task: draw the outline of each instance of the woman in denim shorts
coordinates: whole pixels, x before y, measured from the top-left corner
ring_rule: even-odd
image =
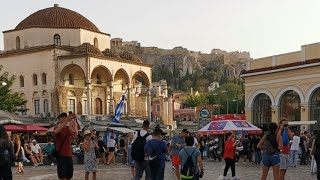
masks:
[[[281,133],[276,133],[277,128],[277,124],[275,123],[270,123],[269,126],[269,131],[267,135],[264,135],[260,142],[258,143],[257,147],[264,150],[262,162],[263,164],[262,169],[261,180],[266,180],[266,179],[268,175],[269,168],[271,167],[273,168],[273,172],[274,180],[279,180],[280,161],[280,157],[279,152],[282,148],[283,144],[282,143]]]

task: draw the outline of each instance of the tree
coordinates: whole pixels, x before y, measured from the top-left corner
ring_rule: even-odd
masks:
[[[196,88],[200,93],[207,92],[207,90],[209,85],[209,81],[206,79],[198,79],[196,83]]]
[[[183,90],[188,91],[188,93],[193,85],[193,82],[191,80],[187,80],[183,82]]]
[[[11,88],[16,77],[12,75],[11,77],[8,72],[3,72],[0,77],[0,82],[4,82],[7,84],[5,85],[0,85],[0,110],[3,110],[9,112],[16,112],[20,107],[21,106],[26,104],[27,102],[27,100],[23,99],[20,94],[16,92],[12,92]],[[0,68],[0,72],[2,71],[3,67],[1,64]]]
[[[208,103],[208,100],[205,94],[200,94],[198,95],[192,95],[188,96],[186,100],[185,101],[186,105],[189,107],[195,107],[199,105],[204,105]]]

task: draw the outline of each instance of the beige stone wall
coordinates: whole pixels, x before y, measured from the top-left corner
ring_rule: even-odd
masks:
[[[250,69],[258,69],[264,67],[268,67],[272,66],[272,57],[268,57],[264,58],[257,59],[250,61]]]
[[[306,60],[319,58],[320,56],[320,43],[313,43],[315,44],[311,44],[303,46],[305,49],[305,58]]]
[[[106,49],[110,49],[110,36],[103,34],[90,31],[82,29],[80,29],[80,44],[85,43],[89,43],[93,45],[94,43],[94,38],[97,38],[98,40],[98,48],[102,51]]]
[[[273,58],[275,58],[275,62],[274,66],[286,64],[297,62],[299,62],[301,58],[301,52],[300,51],[294,52],[278,55]]]

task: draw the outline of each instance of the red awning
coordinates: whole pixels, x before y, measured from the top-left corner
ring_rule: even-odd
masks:
[[[20,126],[14,125],[4,125],[5,129],[8,131],[20,131],[18,132],[24,131],[24,128]]]
[[[24,126],[21,127],[25,130],[23,131],[46,131],[49,129],[36,125],[26,125]]]

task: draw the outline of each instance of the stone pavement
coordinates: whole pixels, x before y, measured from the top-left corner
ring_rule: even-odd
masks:
[[[35,168],[31,167],[25,167],[25,173],[20,175],[14,174],[13,180],[57,180],[56,170],[56,166],[40,166]],[[99,171],[97,174],[97,180],[131,180],[131,171],[129,167],[124,165],[112,165],[108,166],[104,165],[99,165]],[[236,165],[236,172],[238,177],[242,180],[259,180],[260,172],[260,167],[256,165],[249,164],[247,165],[243,165],[240,163]],[[224,162],[204,161],[205,169],[205,175],[203,180],[219,180],[222,178],[222,174],[224,166]],[[287,180],[316,180],[316,176],[310,174],[309,170],[309,166],[301,166],[296,168],[289,170],[286,177]],[[75,165],[74,177],[73,180],[84,180],[84,169],[83,165]],[[167,163],[165,173],[165,180],[175,180],[174,172],[171,168],[171,163]],[[269,173],[268,180],[272,180],[272,172],[270,169]],[[15,169],[12,170],[15,172]]]

